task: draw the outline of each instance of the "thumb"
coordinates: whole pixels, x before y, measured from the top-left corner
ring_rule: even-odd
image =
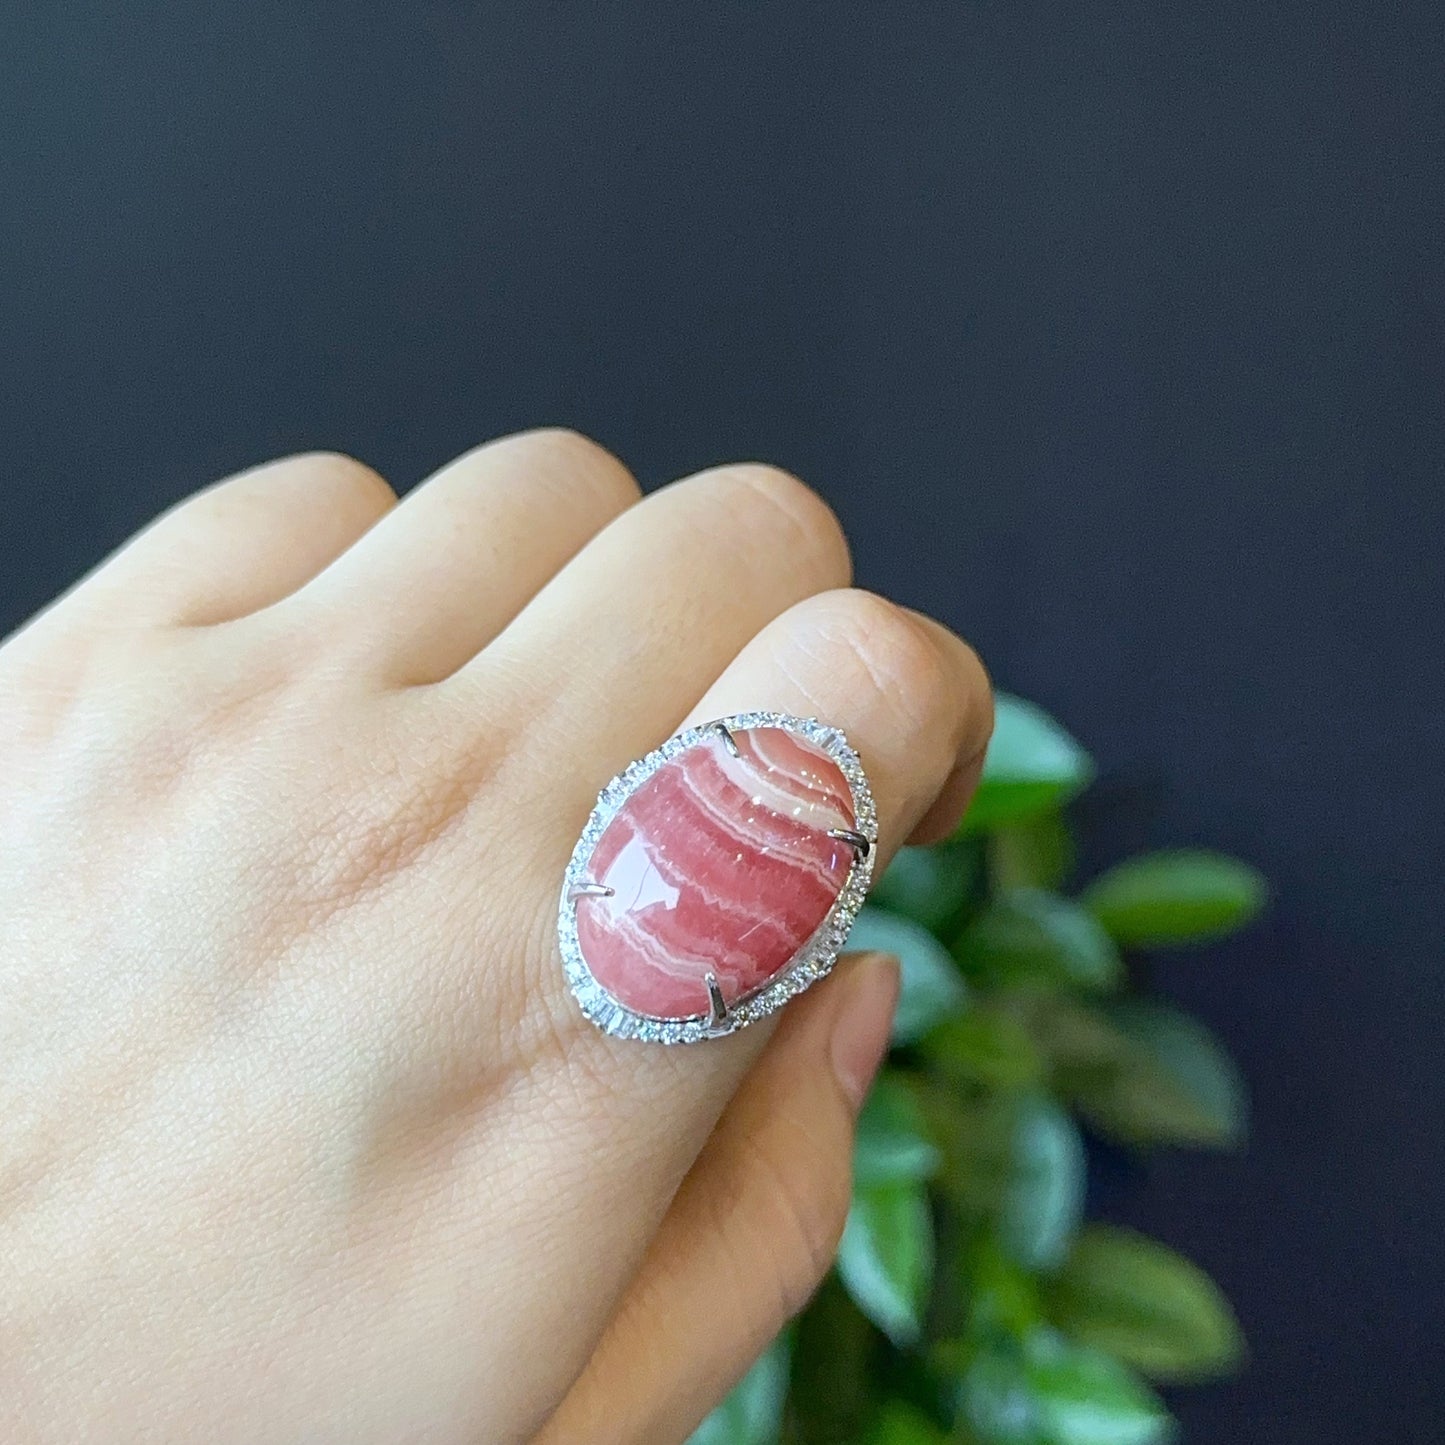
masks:
[[[537,1440],[552,1445],[577,1440],[677,1445],[722,1398],[787,1321],[806,1304],[832,1262],[850,1203],[852,1139],[856,1115],[886,1050],[899,984],[897,960],[874,954],[845,959],[826,982],[795,1002],[733,1099],[676,1195],[654,1241],[587,1367]]]

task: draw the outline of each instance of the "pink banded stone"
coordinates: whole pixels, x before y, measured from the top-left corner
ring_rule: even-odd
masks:
[[[712,972],[729,1007],[757,990],[786,966],[822,923],[843,887],[854,857],[851,844],[828,837],[829,829],[853,829],[855,820],[849,786],[836,762],[814,744],[779,727],[760,727],[733,733],[739,756],[733,758],[721,736],[711,735],[668,761],[638,787],[601,834],[587,868],[588,878],[613,890],[610,896],[587,896],[576,903],[580,952],[598,983],[630,1011],[655,1018],[678,1019],[708,1013],[707,973]]]

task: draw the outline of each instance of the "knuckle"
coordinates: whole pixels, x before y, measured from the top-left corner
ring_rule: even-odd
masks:
[[[878,595],[856,589],[818,597],[809,622],[830,654],[833,667],[845,674],[854,673],[858,682],[870,688],[911,727],[916,728],[947,701],[953,689],[953,673],[941,648],[904,610]]]
[[[519,450],[526,465],[546,475],[574,485],[581,480],[630,502],[639,495],[638,483],[623,462],[604,446],[579,432],[566,427],[546,427],[518,433],[495,444],[503,448]]]
[[[350,455],[335,451],[320,450],[300,454],[286,460],[303,468],[314,484],[324,485],[343,498],[353,498],[369,511],[384,511],[396,502],[396,493],[377,471]]]
[[[701,474],[695,481],[713,489],[725,506],[737,509],[748,523],[776,532],[782,528],[788,541],[804,556],[818,557],[822,562],[825,575],[846,579],[852,574],[848,542],[837,516],[819,494],[788,471],[765,463],[734,463]]]

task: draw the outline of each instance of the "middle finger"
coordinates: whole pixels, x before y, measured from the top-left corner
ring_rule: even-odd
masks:
[[[540,592],[503,633],[448,685],[466,701],[484,688],[490,698],[501,684],[511,716],[525,720],[529,755],[567,760],[554,777],[562,796],[572,797],[578,781],[616,770],[666,737],[748,640],[796,601],[847,583],[851,570],[846,542],[833,513],[813,492],[785,472],[762,465],[736,465],[703,472],[658,491],[607,526]]]

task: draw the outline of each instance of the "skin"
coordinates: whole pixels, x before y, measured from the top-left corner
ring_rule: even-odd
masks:
[[[852,959],[775,1019],[697,1048],[665,1049],[607,1039],[583,1018],[565,991],[553,919],[560,875],[601,784],[684,724],[759,706],[835,721],[860,751],[880,807],[881,853],[950,828],[968,798],[992,721],[987,680],[972,650],[940,626],[849,586],[847,545],[817,496],[780,470],[741,464],[690,477],[643,499],[621,462],[573,433],[538,431],[467,453],[399,502],[362,464],[329,454],[289,458],[218,484],[168,513],[0,648],[0,1439],[10,1442],[680,1442],[822,1278],[846,1214],[852,1119],[884,1044],[897,981],[889,960]]]

